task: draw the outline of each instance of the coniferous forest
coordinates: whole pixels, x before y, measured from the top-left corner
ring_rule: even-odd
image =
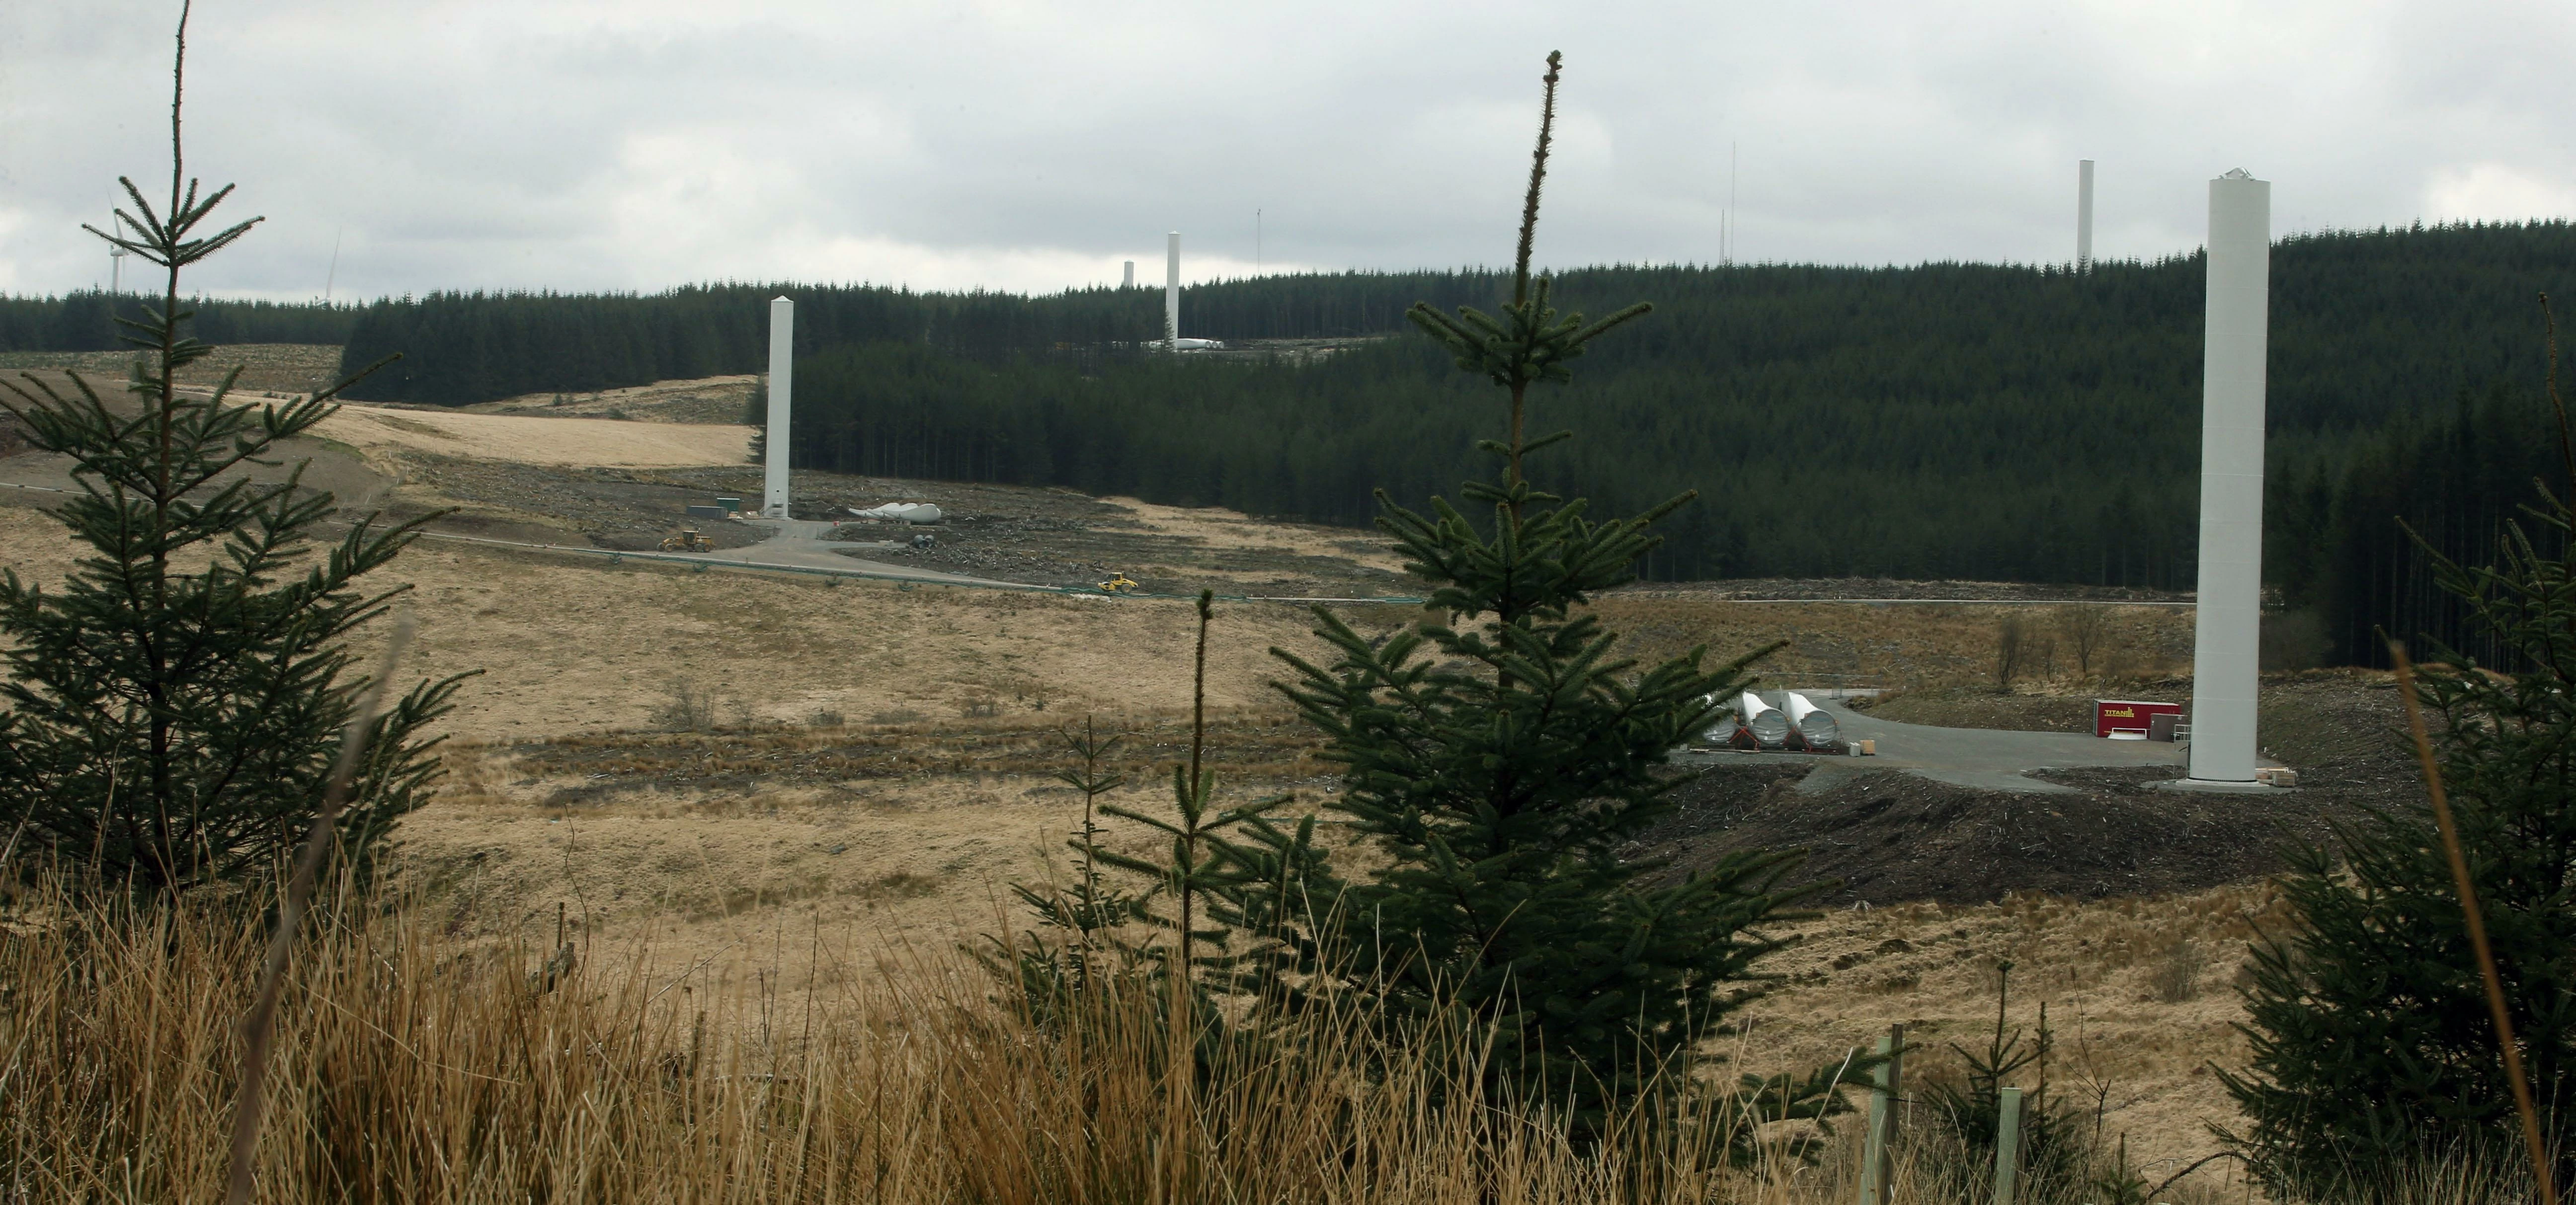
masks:
[[[1554,455],[1563,486],[1621,514],[1695,487],[1704,497],[1659,527],[1669,538],[1645,568],[1663,580],[1755,575],[2005,579],[2191,589],[2195,573],[2202,268],[2198,256],[2065,268],[1938,263],[1904,268],[1608,266],[1560,274],[1559,305],[1588,312],[1648,299],[1657,312],[1583,362],[1534,417],[1540,430],[1579,426],[1584,437]],[[1259,277],[1185,289],[1183,334],[1232,340],[1390,335],[1319,360],[1157,355],[1140,349],[1161,333],[1160,289],[1088,289],[1047,296],[729,283],[644,295],[442,294],[334,308],[215,302],[198,321],[214,342],[344,342],[349,365],[407,351],[363,391],[376,400],[455,404],[763,369],[767,297],[798,299],[798,466],[881,475],[1052,485],[1349,525],[1369,522],[1375,485],[1413,503],[1474,475],[1482,396],[1427,341],[1400,332],[1408,304],[1494,306],[1508,275],[1469,271]],[[2556,222],[2301,235],[2275,245],[2266,572],[2287,606],[2316,612],[2336,660],[2372,661],[2374,631],[2456,633],[2458,618],[2427,581],[2399,519],[2449,556],[2487,561],[2535,475],[2562,476],[2547,407],[2538,292],[2576,295],[2576,228]],[[104,295],[0,300],[0,350],[112,347]]]
[[[146,298],[130,291],[120,297],[102,289],[75,292],[57,297],[24,297],[0,295],[0,351],[112,351],[124,348],[114,317],[138,318]],[[189,302],[196,312],[191,324],[192,336],[217,345],[253,343],[345,344],[363,309],[353,304],[299,304],[197,297]]]

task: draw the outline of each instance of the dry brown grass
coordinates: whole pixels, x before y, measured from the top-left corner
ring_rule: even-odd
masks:
[[[1189,603],[1170,600],[1083,600],[1010,592],[857,582],[832,587],[811,578],[723,573],[425,541],[377,576],[413,585],[421,632],[411,660],[421,674],[484,670],[463,694],[446,731],[475,741],[651,727],[676,678],[722,697],[724,721],[801,722],[820,709],[856,718],[906,710],[950,721],[970,698],[991,697],[1006,715],[1039,722],[1057,715],[1146,710],[1188,699]],[[1210,702],[1223,708],[1267,703],[1278,670],[1265,651],[1273,643],[1310,649],[1312,617],[1293,605],[1263,604],[1221,608],[1210,658]],[[0,560],[30,579],[51,580],[68,568],[74,553],[59,524],[33,509],[0,505]]]
[[[745,777],[780,786],[912,778],[931,775],[1046,776],[1062,768],[1066,754],[1057,722],[1023,712],[1008,717],[813,727],[770,725],[719,730],[701,725],[668,732],[622,732],[572,735],[511,746],[512,766],[538,776],[606,776],[671,786]],[[1318,758],[1323,740],[1288,712],[1243,710],[1209,719],[1207,756],[1210,765],[1231,776],[1276,780],[1321,775],[1331,767]],[[1187,716],[1158,709],[1100,715],[1103,730],[1124,734],[1115,770],[1139,777],[1171,763],[1190,747]]]
[[[1841,1191],[1832,1172],[1775,1157],[1735,1171],[1713,1163],[1707,1094],[1676,1078],[1662,1107],[1630,1118],[1599,1146],[1579,1147],[1537,1109],[1472,1105],[1476,1042],[1393,1042],[1375,1018],[1327,1008],[1271,1043],[1211,1055],[1203,1076],[1169,1075],[1171,1045],[1151,996],[1109,994],[1054,1025],[1038,1024],[980,972],[948,955],[857,963],[815,943],[802,973],[825,984],[798,1009],[779,1008],[773,980],[795,972],[778,962],[743,973],[591,945],[564,976],[541,973],[537,949],[446,940],[408,908],[380,914],[346,902],[301,950],[281,1018],[269,1125],[257,1150],[260,1201],[1232,1201],[1465,1202],[1822,1200]],[[255,910],[78,908],[57,893],[23,906],[0,952],[1,1144],[17,1198],[138,1202],[208,1199],[217,1189],[239,1014],[262,937]]]
[[[2045,1069],[2049,1094],[2080,1109],[2082,1126],[2108,1159],[2122,1151],[2142,1184],[2153,1187],[2223,1147],[2210,1127],[2246,1128],[2212,1067],[2243,1068],[2249,1056],[2237,993],[2247,944],[2260,930],[2282,932],[2292,921],[2275,886],[2251,883],[2180,896],[2083,902],[2031,896],[1982,907],[1907,906],[1867,912],[1838,912],[1798,927],[1802,941],[1765,967],[1788,981],[1749,1010],[1738,1041],[1758,1058],[1791,1067],[1832,1056],[1860,1036],[1901,1021],[1924,1050],[1908,1067],[1909,1079],[1959,1079],[1966,1068],[1950,1044],[1979,1050],[1993,1030],[1997,964],[2013,963],[2010,1025],[2030,1035],[2043,1002],[2057,1046]],[[2437,1205],[2459,1202],[2527,1203],[2537,1198],[2519,1165],[2494,1167],[2435,1152],[2395,1199]],[[1919,1138],[1914,1192],[1898,1200],[1985,1202],[1978,1175],[1941,1149],[1944,1141],[1919,1110],[1907,1121]],[[2155,1201],[2268,1200],[2232,1158],[2192,1170]],[[2108,1194],[2078,1192],[2069,1201],[2108,1202]],[[2027,1069],[2017,1082],[2032,1088],[2035,1074]]]
[[[741,423],[748,404],[762,387],[762,377],[750,373],[691,379],[658,381],[651,384],[583,393],[536,393],[458,408],[467,412],[501,414],[533,413],[550,416],[619,419],[646,422],[728,425]]]
[[[258,1167],[258,1201],[1445,1202],[1846,1202],[1854,1197],[1855,1125],[1841,1125],[1811,1161],[1766,1146],[1749,1162],[1728,1167],[1708,1154],[1729,1137],[1708,1086],[1723,1076],[1807,1065],[1799,1040],[1769,1023],[1726,1036],[1715,1063],[1663,1085],[1667,1096],[1595,1147],[1575,1143],[1539,1109],[1467,1106],[1475,1043],[1395,1042],[1387,1026],[1347,1008],[1321,1011],[1274,1043],[1213,1056],[1201,1078],[1177,1082],[1154,998],[1105,996],[1060,1025],[1039,1024],[985,972],[941,947],[911,946],[869,957],[819,932],[786,934],[714,957],[677,958],[649,943],[522,941],[454,938],[417,907],[364,908],[341,898],[293,962]],[[0,940],[0,1156],[12,1199],[147,1202],[209,1199],[223,1180],[224,1129],[262,931],[257,910],[218,900],[160,912],[85,905],[42,891],[16,900]],[[2051,915],[2048,903],[1992,910],[1984,928],[2040,932],[2054,919],[2069,940],[2135,951],[2104,960],[2101,982],[2128,985],[2157,964],[2138,923],[2245,912],[2242,896],[2120,915]],[[1982,1203],[1981,1169],[1918,1108],[1905,1110],[1896,1201]],[[2528,1195],[2510,1172],[2435,1161],[2411,1201],[2518,1202]],[[2183,1205],[2256,1199],[2223,1163],[2154,1198]],[[2118,1070],[2085,1065],[2069,1039],[2054,1091],[2077,1093]],[[2030,1205],[2108,1200],[2085,1184],[2025,1193]],[[1939,993],[1918,987],[1882,1001],[1899,1011]],[[2132,1157],[2141,1184],[2161,1182],[2169,1168]],[[1927,1047],[1940,1026],[1902,1011]],[[1850,1015],[1833,1027],[1853,1041],[1870,1033]],[[1839,927],[1834,949],[1876,936]],[[1942,1074],[1918,1055],[1914,1077]]]
[[[484,414],[444,410],[396,410],[349,403],[316,429],[325,438],[366,450],[413,450],[486,460],[547,465],[670,467],[744,464],[753,429],[744,426],[617,422],[604,419]]]
[[[1050,856],[1079,821],[1079,798],[1037,773],[958,773],[934,772],[746,792],[682,780],[625,794],[557,795],[599,788],[578,771],[538,777],[495,749],[464,765],[464,791],[405,824],[412,872],[430,877],[420,908],[447,933],[545,946],[560,902],[569,907],[574,930],[609,946],[649,941],[666,961],[739,966],[748,952],[784,950],[786,977],[769,980],[778,1007],[794,1012],[809,996],[798,944],[816,936],[861,962],[908,948],[939,948],[1008,926],[1001,883],[1047,880]],[[1995,964],[2016,962],[2013,1024],[2030,1027],[2044,1001],[2061,1044],[2051,1083],[2098,1082],[2102,1132],[2156,1179],[2215,1149],[2207,1126],[2238,1121],[2208,1067],[2244,1064],[2234,972],[2255,925],[2281,921],[2271,891],[2254,884],[2177,897],[2088,902],[2023,897],[1993,908],[1917,906],[1832,914],[1794,927],[1801,942],[1763,966],[1785,978],[1773,996],[1753,1004],[1728,1046],[1755,1071],[1816,1066],[1900,1020],[1934,1049],[1915,1064],[1920,1074],[1955,1073],[1945,1043],[1973,1044],[1991,1023]],[[2178,944],[2200,961],[2195,994],[2176,1000],[2167,986]],[[1228,776],[1234,798],[1323,785]],[[2223,1192],[2236,1170],[2224,1163],[2196,1172],[2186,1187]],[[829,753],[826,735],[779,737],[784,747]],[[994,756],[1044,762],[1045,749],[1000,744]],[[1137,834],[1112,832],[1111,844],[1145,857],[1153,853]],[[1150,773],[1124,802],[1156,807]],[[575,750],[614,751],[618,742],[582,739]]]
[[[717,574],[424,544],[391,571],[418,586],[423,672],[485,668],[453,722],[456,777],[441,800],[404,824],[408,910],[306,964],[289,1119],[273,1168],[330,1169],[329,1143],[378,1144],[421,1199],[495,1199],[539,1181],[590,1199],[825,1199],[820,1183],[873,1200],[973,1199],[959,1144],[1004,1142],[958,1103],[986,1099],[928,1076],[939,1028],[989,1005],[983,982],[934,952],[1001,926],[1003,883],[1042,878],[1079,805],[1044,776],[1060,764],[1045,729],[1091,711],[1146,730],[1129,752],[1143,792],[1178,748],[1190,625],[1186,603],[1065,599]],[[1752,1071],[1813,1066],[1897,1020],[1940,1042],[1990,1023],[1992,963],[2013,958],[2018,1000],[2047,1000],[2071,1059],[2108,1086],[2101,1114],[2153,1179],[2211,1148],[2205,1126],[2234,1116],[2205,1066],[2242,1062],[2232,966],[2270,897],[2250,886],[2168,900],[1835,914],[1776,966],[1790,977],[1730,1047]],[[77,925],[21,931],[6,959],[77,933],[127,964],[34,1013],[23,992],[0,1000],[12,1043],[51,1024],[54,1089],[127,1082],[113,1112],[54,1122],[55,1167],[95,1199],[183,1199],[199,1154],[178,1110],[225,1103],[224,1019],[247,989],[240,934],[199,916],[187,934],[150,942]],[[1611,596],[1599,608],[1639,656],[1705,643],[1721,656],[1785,637],[1770,680],[1846,672],[1937,695],[1983,672],[1997,608],[1743,603],[1672,596]],[[1269,644],[1311,649],[1301,608],[1221,608],[1210,678],[1228,790],[1243,795],[1322,787],[1312,739],[1273,709]],[[1490,1118],[1480,1129],[1389,1131],[1441,1146],[1449,1162],[1374,1166],[1427,1196],[1472,1195],[1508,1160],[1525,1183],[1493,1199],[1589,1200],[1604,1170],[1562,1149],[1542,1157]],[[706,1011],[729,1077],[645,1092],[652,1062],[687,1047],[677,999]],[[0,559],[39,579],[69,562],[56,525],[30,509],[0,509]],[[815,1178],[770,1143],[782,1116],[889,1177],[882,1185]],[[591,958],[581,994],[513,995],[552,939],[558,905]],[[1725,1184],[1744,1200],[1848,1200],[1839,1163]],[[2153,608],[2124,608],[2110,628],[2150,668],[2188,624]],[[719,732],[642,732],[682,677],[712,698]],[[484,1136],[457,1109],[486,1109],[518,1138],[465,1179],[443,1179]],[[779,1072],[760,1060],[823,1055],[779,1035],[811,1018],[842,1061],[823,1071]],[[860,1137],[859,1073],[908,1110]],[[99,1034],[149,1033],[152,1056],[74,1050]],[[556,1037],[510,1057],[469,1043],[462,1031]],[[1083,1141],[1060,1117],[1050,1135],[1022,1108],[1010,1143]],[[1293,1186],[1338,1200],[1392,1199],[1394,1190],[1305,1180]],[[1064,1102],[1021,1067],[990,1088]],[[1351,613],[1364,633],[1392,629],[1410,616],[1387,606]],[[479,1074],[530,1087],[526,1102],[476,1096]],[[631,1168],[685,1165],[667,1189],[643,1187]],[[2193,1191],[2232,1194],[2224,1165],[2195,1175]],[[723,1184],[691,1160],[728,1160],[742,1175]],[[782,1081],[800,1094],[788,1114],[773,1113]],[[418,1100],[419,1134],[394,1124]]]
[[[1146,710],[1186,698],[1190,615],[1187,601],[1083,599],[865,582],[828,586],[812,579],[679,569],[431,542],[411,548],[385,575],[416,586],[422,672],[487,671],[465,691],[448,730],[464,739],[492,741],[590,731],[650,728],[678,678],[720,697],[723,721],[801,722],[819,710],[856,718],[907,710],[946,721],[985,701],[1003,718]],[[1889,685],[1973,680],[1989,651],[1996,607],[1752,604],[1675,595],[1611,595],[1598,610],[1625,638],[1623,653],[1652,659],[1704,644],[1721,659],[1782,639],[1791,643],[1760,670],[1771,683],[1824,684],[1829,674]],[[1210,704],[1222,708],[1269,705],[1282,668],[1266,654],[1271,645],[1317,653],[1306,609],[1282,603],[1221,606],[1210,654]],[[32,509],[0,506],[0,560],[39,581],[68,568],[73,552],[57,524]],[[2124,608],[2113,627],[2147,665],[2189,624],[2152,608]],[[1414,617],[1405,607],[1347,607],[1343,617],[1367,634],[1390,631]]]
[[[1128,497],[1112,497],[1103,500],[1127,512],[1141,529],[1189,546],[1229,550],[1280,550],[1296,555],[1348,559],[1361,565],[1401,573],[1402,562],[1382,534],[1370,529],[1343,528],[1259,519],[1222,507],[1180,507],[1155,504]]]
[[[422,629],[415,655],[425,673],[483,669],[447,726],[459,738],[486,741],[651,727],[679,678],[721,699],[721,721],[801,722],[820,710],[857,718],[906,711],[953,723],[971,701],[989,700],[1003,719],[1149,710],[1187,697],[1188,604],[1169,600],[1084,600],[989,591],[852,582],[834,588],[809,579],[690,571],[629,561],[623,564],[430,542],[411,549],[387,574],[414,585]],[[1782,638],[1793,644],[1763,669],[1773,682],[1836,672],[1896,683],[1946,673],[1953,643],[1991,637],[1991,620],[1958,608],[1812,604],[1774,606],[1646,596],[1604,600],[1602,610],[1638,656],[1665,655],[1702,642],[1724,657]],[[1268,705],[1280,667],[1266,653],[1273,644],[1312,653],[1312,617],[1296,605],[1244,604],[1220,609],[1210,665],[1210,701],[1221,708]],[[0,507],[0,556],[25,576],[43,581],[68,567],[73,551],[54,522],[33,509]],[[1391,630],[1411,617],[1402,607],[1368,607],[1345,612],[1364,633]]]
[[[213,384],[238,365],[242,370],[235,389],[253,393],[305,393],[337,383],[342,349],[338,345],[239,344],[216,347],[208,357],[179,369],[178,380],[190,384]],[[138,352],[125,350],[82,352],[0,352],[0,368],[14,380],[19,370],[34,370],[60,387],[69,387],[64,372],[77,371],[99,391],[117,396]]]
[[[407,819],[401,831],[402,864],[424,914],[450,935],[545,943],[560,903],[576,932],[607,942],[649,941],[667,957],[687,960],[776,943],[783,928],[817,934],[870,958],[911,944],[943,948],[974,933],[999,929],[1009,881],[1043,882],[1062,872],[1062,844],[1080,820],[1079,797],[1050,777],[1064,762],[1051,730],[982,721],[972,725],[582,737],[504,747],[460,747],[448,757],[453,778],[437,804]],[[1320,795],[1322,767],[1303,728],[1255,715],[1217,723],[1210,751],[1227,804],[1287,792],[1309,807]],[[1171,762],[1186,756],[1185,729],[1177,716],[1101,717],[1106,728],[1134,733],[1115,764],[1131,776],[1117,800],[1147,810],[1158,806]],[[1139,856],[1155,856],[1145,834],[1114,832],[1108,844]]]

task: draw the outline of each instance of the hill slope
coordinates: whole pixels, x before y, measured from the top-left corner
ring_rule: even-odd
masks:
[[[1540,479],[1618,514],[1697,489],[1646,567],[1650,577],[1946,577],[2188,589],[2195,580],[2201,270],[2197,256],[2104,265],[2081,277],[2047,267],[1946,264],[1877,269],[1801,266],[1588,268],[1558,277],[1562,305],[1595,313],[1642,298],[1659,312],[1585,358],[1571,387],[1542,395],[1538,422],[1584,432],[1540,467]],[[347,365],[408,353],[361,392],[372,399],[460,405],[755,373],[764,365],[766,298],[782,291],[799,299],[797,465],[853,474],[1050,486],[1338,524],[1366,524],[1380,486],[1410,506],[1484,471],[1471,441],[1495,426],[1494,402],[1417,338],[1379,340],[1329,357],[1171,361],[1135,350],[1160,331],[1158,292],[1101,288],[1040,297],[729,283],[640,296],[438,294],[312,317],[348,322]],[[2420,588],[2422,555],[2391,519],[2402,518],[2447,556],[2487,560],[2535,474],[2551,471],[2535,293],[2576,285],[2576,228],[2555,222],[2297,236],[2275,247],[2267,574],[2334,659],[2373,661],[2376,629],[2456,636],[2456,617]],[[1400,331],[1408,303],[1493,305],[1506,285],[1498,273],[1474,271],[1261,277],[1185,289],[1186,333],[1232,339],[1294,339]],[[0,343],[83,327],[70,301],[52,319],[0,305]],[[289,322],[292,312],[241,310],[224,321]]]

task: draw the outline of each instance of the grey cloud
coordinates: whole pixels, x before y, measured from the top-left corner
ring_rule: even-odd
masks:
[[[341,295],[466,288],[650,289],[712,277],[864,277],[930,287],[1058,288],[1114,277],[1118,259],[1157,260],[1162,230],[1183,228],[1194,267],[1214,272],[1251,264],[1256,206],[1270,265],[1393,268],[1491,262],[1507,252],[1544,51],[1568,52],[1564,135],[1541,252],[1549,262],[1713,260],[1731,142],[1742,148],[1739,258],[1853,263],[2067,258],[2076,158],[2100,160],[2103,253],[2155,257],[2197,245],[2203,180],[2239,164],[2274,180],[2281,228],[2558,215],[2576,203],[2576,87],[2559,61],[2576,36],[2576,10],[2560,4],[2290,3],[2244,7],[1992,0],[1944,6],[1856,0],[1807,5],[1607,4],[1576,26],[1560,4],[991,5],[606,3],[568,0],[356,6],[311,0],[222,0],[200,6],[192,56],[192,156],[205,176],[242,182],[239,206],[272,221],[202,279],[206,288],[296,297],[318,292],[335,232],[343,232]],[[163,67],[172,2],[0,6],[0,289],[47,291],[91,284],[105,264],[73,226],[104,214],[116,175],[162,173]]]

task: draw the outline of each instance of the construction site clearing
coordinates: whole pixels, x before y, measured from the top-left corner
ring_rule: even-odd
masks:
[[[796,473],[796,527],[823,558],[912,567],[912,580],[787,575],[754,562],[708,563],[783,538],[778,523],[688,519],[687,507],[758,495],[741,428],[701,427],[651,445],[587,436],[646,423],[508,415],[353,409],[295,451],[352,516],[435,517],[426,539],[383,573],[409,590],[421,631],[406,676],[480,670],[447,723],[450,777],[436,801],[401,825],[401,871],[458,933],[506,940],[552,923],[556,903],[594,939],[654,943],[659,958],[748,960],[749,935],[784,925],[834,926],[883,952],[951,943],[1010,925],[1004,884],[1046,878],[1080,801],[1050,776],[1063,765],[1060,725],[1085,718],[1133,735],[1120,754],[1138,807],[1184,745],[1192,617],[1185,601],[1102,596],[1102,583],[1132,582],[1138,593],[1402,598],[1418,589],[1375,533],[1042,489]],[[1754,687],[1775,708],[1793,690],[1837,720],[1840,746],[1884,740],[1878,758],[1727,749],[1723,734],[1676,756],[1673,814],[1625,852],[1679,875],[1741,848],[1800,848],[1825,916],[1795,927],[1808,940],[1778,958],[1779,988],[1748,1014],[1746,1071],[1795,1065],[1899,1020],[1931,1040],[1989,1023],[1996,964],[2081,1023],[2091,1073],[2117,1085],[2104,1115],[2149,1166],[2205,1154],[2207,1125],[2236,1120],[2206,1068],[2243,1062],[2232,983],[2247,938],[2275,912],[2284,844],[2331,840],[2334,825],[2407,798],[2414,782],[2391,740],[2396,699],[2383,676],[2350,670],[2271,674],[2260,693],[2264,753],[2300,773],[2298,790],[2258,796],[2181,796],[2149,788],[2183,773],[2175,745],[2094,739],[2094,699],[2189,697],[2190,610],[2175,599],[2003,584],[1821,581],[1640,584],[1594,604],[1629,658],[1656,659],[1704,646],[1718,659],[1783,640]],[[1285,791],[1305,810],[1330,801],[1336,769],[1313,732],[1279,709],[1273,648],[1321,657],[1307,605],[1245,602],[1220,606],[1209,658],[1210,754],[1229,800]],[[1,464],[0,487],[0,559],[39,582],[68,571],[74,549],[43,511],[71,481],[59,461],[23,451]],[[2041,629],[2074,606],[2106,611],[2095,648],[2046,652],[2017,680],[1994,681],[1997,621],[2010,613]],[[927,548],[848,512],[925,501],[944,513]],[[1339,618],[1374,636],[1414,620],[1416,605],[1335,603]],[[1987,754],[1974,766],[1906,752],[1926,731]],[[683,463],[579,464],[584,448]],[[645,559],[685,537],[695,563]],[[2118,747],[2118,765],[2063,751]]]

